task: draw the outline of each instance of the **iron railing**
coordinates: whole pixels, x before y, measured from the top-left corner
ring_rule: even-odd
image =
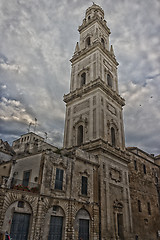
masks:
[[[11,182],[11,189],[19,190],[24,191],[33,192],[38,193],[40,188],[40,185],[36,183],[30,182],[27,183],[22,180],[13,178]]]

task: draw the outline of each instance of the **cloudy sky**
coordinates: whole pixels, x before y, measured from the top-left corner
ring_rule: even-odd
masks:
[[[0,116],[0,138],[11,143],[21,135],[27,132],[29,127],[29,123],[33,123],[37,119],[36,133],[44,137],[47,132],[49,142],[57,146],[62,146],[64,125],[65,109],[65,105],[63,102],[63,95],[69,92],[70,72],[70,64],[69,60],[73,54],[76,43],[79,39],[78,27],[82,22],[87,8],[93,4],[88,0],[2,0],[0,2]],[[126,140],[126,146],[136,146],[149,153],[160,154],[160,71],[159,73],[160,66],[160,23],[160,0],[97,0],[95,3],[100,5],[104,10],[108,26],[111,31],[110,42],[114,47],[115,54],[119,64],[119,87],[121,95],[126,99],[126,105],[124,108],[124,117]],[[32,124],[29,130],[34,131],[34,125]]]

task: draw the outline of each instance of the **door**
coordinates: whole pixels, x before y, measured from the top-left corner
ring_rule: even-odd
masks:
[[[51,216],[50,222],[50,226],[48,240],[62,240],[62,235],[63,221],[63,217],[57,216]]]
[[[89,240],[89,220],[83,219],[79,219],[79,238],[77,239],[82,240]]]
[[[28,239],[28,235],[30,219],[30,214],[16,213],[14,213],[12,221],[11,229],[10,234],[12,239],[15,240],[26,240]]]

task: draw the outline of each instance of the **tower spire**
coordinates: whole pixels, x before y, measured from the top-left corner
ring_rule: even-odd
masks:
[[[79,52],[79,43],[77,41],[74,53],[75,54]]]

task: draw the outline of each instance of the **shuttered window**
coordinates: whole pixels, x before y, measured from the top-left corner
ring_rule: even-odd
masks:
[[[63,184],[63,175],[64,171],[61,169],[57,168],[56,171],[55,187],[55,189],[62,190]]]

